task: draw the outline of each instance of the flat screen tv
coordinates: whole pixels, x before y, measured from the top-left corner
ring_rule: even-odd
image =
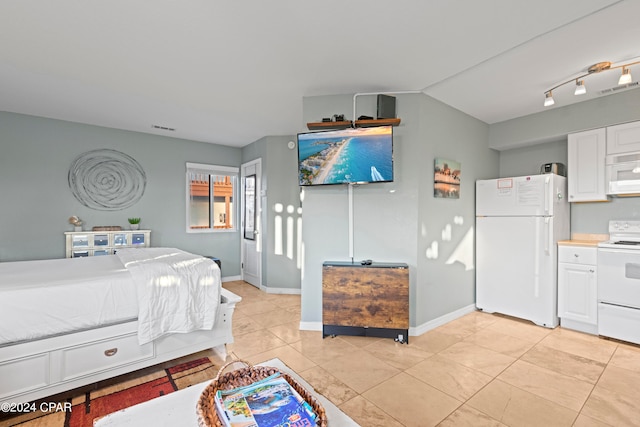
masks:
[[[298,134],[297,140],[298,144],[299,186],[305,186],[339,184],[386,182],[393,182],[393,133],[391,125],[377,127],[351,128],[337,130],[303,133]]]

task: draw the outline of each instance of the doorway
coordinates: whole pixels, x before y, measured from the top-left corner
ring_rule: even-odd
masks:
[[[261,289],[262,281],[262,245],[261,200],[262,195],[261,188],[261,159],[257,159],[241,165],[241,207],[242,211],[241,232],[241,279]]]

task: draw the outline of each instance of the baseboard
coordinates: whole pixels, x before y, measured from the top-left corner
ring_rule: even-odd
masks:
[[[475,304],[472,304],[467,306],[432,320],[415,327],[410,327],[409,332],[409,336],[418,336],[447,323],[477,310]]]
[[[409,328],[409,336],[418,336],[472,312],[476,311],[475,303],[430,321],[418,326]],[[314,331],[323,331],[323,326],[322,322],[305,322],[301,321],[299,325],[299,330]]]
[[[299,325],[299,329],[301,330],[312,331],[322,331],[322,322],[305,322],[301,321]]]
[[[265,286],[263,285],[260,289],[265,292],[269,294],[280,294],[297,295],[301,295],[301,289],[299,288],[278,288]]]
[[[223,283],[226,282],[234,281],[238,281],[242,280],[241,276],[225,276],[227,277],[222,277],[221,280]]]

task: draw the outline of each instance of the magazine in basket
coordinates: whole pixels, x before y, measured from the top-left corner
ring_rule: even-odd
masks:
[[[261,427],[265,426],[274,427],[310,427],[317,426],[315,421],[316,415],[311,407],[285,379],[278,373],[244,387],[240,387],[230,390],[217,390],[216,395],[216,406],[221,422],[229,427]]]

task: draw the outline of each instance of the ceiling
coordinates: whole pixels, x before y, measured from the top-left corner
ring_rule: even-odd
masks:
[[[269,135],[293,135],[303,130],[302,98],[308,96],[370,92],[420,91],[490,124],[542,111],[545,90],[584,73],[590,65],[603,61],[615,63],[640,58],[640,1],[580,0],[399,0],[395,2],[376,0],[247,0],[233,1],[211,0],[3,0],[0,4],[0,110],[240,147]],[[573,96],[573,83],[554,90],[555,108],[603,95],[598,91],[616,86],[620,71],[612,70],[586,78],[587,95]],[[640,79],[640,64],[630,70]]]

